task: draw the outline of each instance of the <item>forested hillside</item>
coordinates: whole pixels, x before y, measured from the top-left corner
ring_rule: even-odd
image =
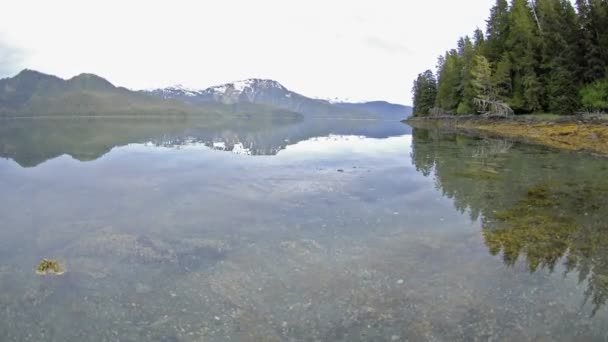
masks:
[[[470,36],[460,38],[455,48],[448,51],[438,59],[436,74],[430,70],[421,73],[415,81],[413,89],[414,116],[450,114],[476,114],[480,113],[507,114],[541,113],[570,114],[581,112],[599,112],[608,111],[608,0],[577,0],[574,6],[570,0],[510,0],[496,0],[488,18],[485,33],[479,28]]]

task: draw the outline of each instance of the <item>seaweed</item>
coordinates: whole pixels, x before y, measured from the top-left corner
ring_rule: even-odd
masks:
[[[502,251],[505,263],[512,266],[521,254],[525,255],[530,271],[534,273],[539,267],[547,267],[552,270],[558,261],[572,249],[575,235],[579,231],[579,227],[571,216],[563,216],[557,208],[563,207],[565,199],[569,197],[563,195],[560,191],[552,190],[549,183],[543,183],[529,188],[522,199],[506,210],[495,211],[489,218],[488,222],[498,222],[497,228],[489,229],[487,224],[483,232],[487,246],[491,253],[495,255]]]
[[[43,259],[38,265],[36,269],[36,273],[40,275],[61,275],[65,273],[64,267],[58,262],[60,261],[49,259]]]
[[[484,220],[483,235],[487,248],[492,255],[502,254],[504,263],[510,266],[514,265],[520,256],[524,257],[530,273],[545,268],[552,272],[562,259],[566,273],[575,270],[579,270],[579,280],[587,280],[586,298],[591,298],[594,314],[608,299],[608,273],[606,269],[605,252],[608,248],[608,237],[606,228],[603,222],[602,207],[599,203],[604,203],[607,194],[605,187],[586,184],[565,187],[552,186],[548,183],[542,183],[528,189],[522,198],[509,208],[492,212]]]
[[[531,125],[527,123],[519,122],[468,122],[458,126],[464,129],[472,129],[511,138],[527,140],[550,147],[568,150],[581,150],[590,151],[603,154],[608,154],[608,126],[604,125],[564,123],[556,123],[550,122]]]

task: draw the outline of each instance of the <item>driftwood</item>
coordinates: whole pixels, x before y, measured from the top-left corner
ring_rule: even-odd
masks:
[[[501,101],[481,98],[474,98],[474,104],[480,109],[480,113],[485,116],[497,115],[500,116],[510,116],[514,114],[514,112],[509,105]]]
[[[452,112],[448,112],[438,107],[434,107],[429,110],[429,116],[434,117],[450,115],[454,115],[454,113]]]

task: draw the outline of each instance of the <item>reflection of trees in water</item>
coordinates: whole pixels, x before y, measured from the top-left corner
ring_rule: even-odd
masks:
[[[514,205],[508,209],[494,212],[484,220],[484,235],[487,247],[494,256],[501,251],[506,264],[513,265],[520,255],[524,256],[531,272],[544,268],[553,271],[560,260],[564,259],[565,273],[579,270],[579,281],[587,281],[586,297],[594,304],[594,312],[607,302],[608,294],[608,228],[602,221],[605,217],[608,188],[597,187],[591,184],[575,185],[566,184],[562,185],[542,183],[531,189]]]
[[[549,153],[539,148],[515,147],[510,143],[493,140],[480,140],[454,135],[442,135],[435,131],[415,129],[412,147],[412,159],[418,170],[426,175],[434,175],[438,189],[447,197],[453,199],[456,208],[462,212],[468,212],[473,220],[482,217],[483,236],[491,255],[501,254],[506,265],[512,266],[520,259],[525,261],[532,273],[543,268],[553,272],[558,264],[562,263],[566,274],[577,270],[580,282],[586,282],[586,301],[591,301],[595,313],[608,300],[608,225],[606,221],[608,213],[608,179],[599,176],[607,172],[606,160],[573,153]]]
[[[473,158],[486,158],[497,155],[506,153],[513,147],[513,143],[511,141],[498,139],[485,139],[482,144],[481,142],[473,154]]]

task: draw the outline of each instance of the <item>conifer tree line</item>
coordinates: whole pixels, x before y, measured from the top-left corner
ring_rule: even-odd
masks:
[[[574,6],[570,0],[510,0],[496,0],[496,4],[492,7],[485,32],[477,28],[473,35],[460,38],[456,48],[448,51],[438,59],[436,75],[430,69],[418,75],[413,88],[414,116],[425,116],[433,114],[468,114],[489,113],[504,108],[517,114],[546,112],[560,114],[571,114],[585,111],[608,112],[608,0],[577,0]]]

